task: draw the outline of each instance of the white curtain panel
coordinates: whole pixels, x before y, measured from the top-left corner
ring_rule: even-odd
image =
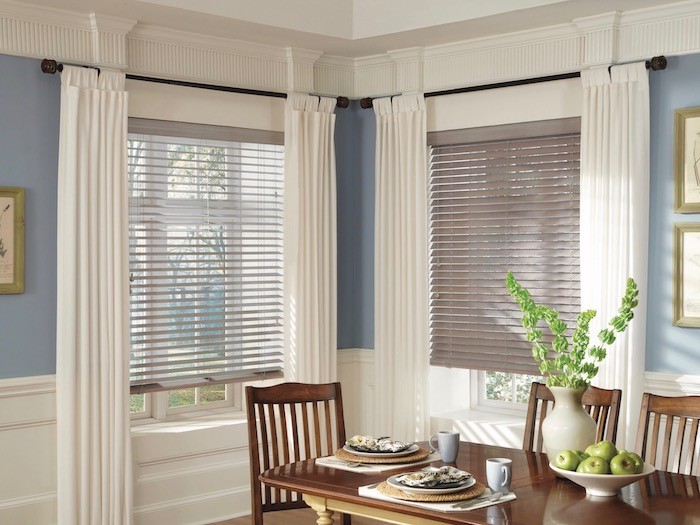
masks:
[[[98,76],[96,69],[66,66],[62,74],[57,217],[57,458],[58,525],[130,524],[132,520],[132,480],[129,402],[128,277],[128,239],[126,139],[127,129],[127,95],[124,89],[125,74],[104,71]]]
[[[649,148],[650,142],[648,73],[642,62],[608,68],[598,68],[581,72],[584,91],[581,144],[581,291],[583,308],[592,308],[599,312],[590,330],[597,342],[597,334],[616,313],[625,289],[626,279],[633,276],[640,289],[639,304],[635,310],[635,317],[625,333],[621,335],[610,349],[594,383],[602,388],[619,388],[624,392],[617,442],[633,448],[644,381],[649,207]]]
[[[285,353],[285,376],[286,380],[314,383],[334,382],[337,377],[337,333],[336,176],[334,137],[336,99],[294,93],[289,95],[286,102],[285,129],[284,239]]]
[[[428,321],[427,162],[426,110],[423,95],[405,95],[374,100],[376,118],[375,209],[375,389],[377,418],[375,432],[404,440],[426,439],[429,431],[428,378],[429,364]]]

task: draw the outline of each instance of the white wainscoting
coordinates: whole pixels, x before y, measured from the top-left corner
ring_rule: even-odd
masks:
[[[152,525],[204,524],[250,513],[249,475],[246,426],[243,413],[216,413],[174,421],[138,426],[133,429],[136,523]],[[0,380],[0,462],[3,474],[0,478],[0,522],[4,525],[48,525],[56,522],[56,451],[55,376],[36,376],[21,378]],[[372,431],[374,410],[374,351],[363,349],[339,350],[339,379],[342,383],[347,432],[351,434]],[[457,410],[435,414],[432,419],[433,431],[450,425],[462,432],[464,439],[489,442],[506,440],[511,446],[520,447],[522,422],[509,418]],[[646,372],[644,390],[664,395],[700,395],[700,376]]]
[[[0,380],[0,463],[2,471],[0,478],[0,523],[9,525],[42,524],[55,523],[56,505],[56,456],[55,381],[54,376],[35,376],[22,378]]]
[[[358,434],[371,434],[374,430],[374,406],[375,400],[374,379],[374,350],[355,348],[351,349],[340,349],[338,355],[338,379],[342,384],[343,404],[346,426],[346,434],[350,436]]]
[[[154,424],[137,425],[132,429],[135,485],[135,524],[152,525],[206,524],[250,513],[249,467],[245,415],[228,411]],[[46,525],[56,523],[56,442],[55,377],[51,375],[0,380],[0,464],[3,470],[0,479],[0,524],[5,525]],[[339,351],[339,378],[342,383],[348,432],[361,432],[370,423],[373,398],[373,351],[353,349]]]

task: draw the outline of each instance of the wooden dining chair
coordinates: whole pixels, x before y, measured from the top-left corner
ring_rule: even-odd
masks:
[[[698,436],[698,428],[700,417],[700,396],[691,396],[669,397],[644,393],[642,402],[635,449],[645,461],[662,470],[683,474],[698,475],[700,471],[698,464],[700,459]]]
[[[263,512],[307,507],[298,493],[278,490],[261,484],[259,477],[260,473],[275,467],[294,462],[333,454],[336,450],[344,445],[346,439],[340,382],[325,384],[285,383],[269,387],[246,387],[246,399],[249,443],[251,482],[252,525],[263,525]],[[350,515],[343,515],[343,525],[350,525]]]
[[[622,391],[618,389],[608,390],[590,386],[583,396],[582,402],[585,409],[597,423],[596,443],[604,439],[615,443],[616,439]],[[538,452],[543,452],[543,440],[541,430],[542,422],[554,404],[554,397],[547,385],[533,381],[531,389],[526,419],[523,443],[523,450]]]

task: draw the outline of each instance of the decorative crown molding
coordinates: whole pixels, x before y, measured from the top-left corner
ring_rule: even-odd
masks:
[[[423,69],[424,59],[424,48],[416,47],[391,51],[387,53],[394,61],[396,65],[395,71],[396,77],[395,84],[400,92],[419,92],[423,91],[424,75]]]
[[[574,23],[582,33],[584,38],[583,58],[582,65],[588,67],[612,64],[618,60],[619,27],[621,15],[619,12],[611,12],[589,17],[575,19]]]
[[[322,52],[295,48],[287,48],[286,52],[287,64],[287,91],[308,92],[315,92],[314,85],[314,64],[322,54]]]
[[[126,59],[126,36],[137,23],[135,20],[122,19],[113,17],[109,17],[93,13],[89,15],[90,27],[92,35],[92,49],[93,53],[92,64],[106,65],[122,69],[127,66]]]
[[[31,6],[7,0],[0,0],[0,53],[119,68],[136,74],[273,91],[304,91],[357,98],[388,95],[409,91],[438,91],[476,85],[572,72],[589,67],[637,60],[661,54],[670,55],[700,52],[700,1],[695,0],[631,11],[606,13],[574,20],[570,23],[437,46],[396,50],[374,56],[355,58],[322,55],[319,51],[284,48],[137,24],[133,21],[96,14],[87,15],[48,7]]]

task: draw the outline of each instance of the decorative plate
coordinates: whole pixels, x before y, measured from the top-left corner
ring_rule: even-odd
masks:
[[[413,443],[409,442],[405,442],[397,440],[393,440],[388,436],[377,438],[370,436],[356,435],[347,440],[345,444],[350,446],[355,450],[363,452],[399,452],[404,450],[411,446]]]
[[[384,457],[389,458],[407,456],[416,452],[421,448],[415,444],[410,444],[409,448],[396,452],[390,452],[378,451],[370,452],[358,450],[349,445],[344,445],[343,450],[359,457]]]
[[[436,495],[456,493],[467,489],[476,483],[476,479],[472,477],[464,481],[437,485],[433,487],[412,487],[404,484],[397,480],[397,478],[405,474],[393,475],[387,479],[387,483],[391,486],[407,493],[416,494],[431,494]]]

